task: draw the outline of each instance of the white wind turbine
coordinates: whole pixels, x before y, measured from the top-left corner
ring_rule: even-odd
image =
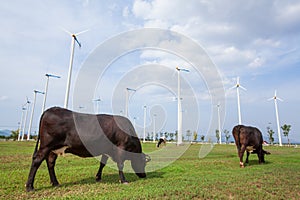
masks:
[[[24,121],[25,111],[26,113],[26,107],[25,106],[27,103],[22,106],[22,111],[20,124],[19,128],[18,141],[20,141],[21,140],[22,130],[23,125]]]
[[[31,139],[30,138],[30,135],[31,131],[33,118],[35,109],[36,98],[36,94],[38,93],[41,94],[45,94],[45,93],[40,91],[34,90],[34,97],[32,109],[31,114],[29,125],[27,136],[27,140]]]
[[[280,127],[279,117],[278,110],[277,100],[282,101],[284,101],[278,97],[277,96],[277,92],[275,89],[275,93],[273,97],[267,100],[271,101],[270,100],[274,99],[275,110],[277,125],[278,136],[279,142],[279,146],[282,146],[281,136]]]
[[[30,105],[31,102],[29,100],[27,96],[26,98],[26,102],[24,106],[25,107],[27,105],[25,116],[23,130],[22,129],[22,134],[21,141],[25,140],[24,139],[25,132],[27,121],[28,116],[28,112]]]
[[[182,114],[181,99],[181,95],[180,91],[181,93],[180,78],[180,71],[187,72],[189,72],[189,70],[183,68],[179,68],[177,65],[176,69],[178,72],[178,82],[177,87],[178,85],[177,92],[177,103],[178,111],[177,109],[178,113],[178,123],[177,121],[178,129],[177,145],[181,145],[182,143]]]
[[[125,115],[127,118],[129,114],[128,111],[129,107],[128,109],[129,103],[129,92],[131,91],[132,92],[136,92],[136,90],[131,88],[126,88],[126,101],[125,105],[126,103],[125,108]]]
[[[231,88],[231,89],[236,88],[237,94],[237,98],[238,114],[238,122],[239,120],[238,124],[241,125],[242,123],[241,116],[240,101],[239,88],[240,88],[246,91],[246,87],[245,89],[244,87],[240,85],[240,81],[239,77],[237,77],[237,81],[236,85]]]
[[[220,114],[220,103],[217,104],[218,119],[218,127],[220,139],[219,138],[219,143],[222,144],[222,133],[221,129]]]
[[[78,35],[88,31],[89,30],[82,31],[74,34],[64,29],[63,29],[64,31],[70,35],[71,35],[72,38],[71,43],[71,53],[69,65],[68,77],[66,89],[65,99],[64,104],[64,108],[68,108],[69,96],[70,87],[71,81],[72,72],[73,60],[74,54],[75,40],[79,46],[80,47],[81,47],[81,43],[78,41],[76,36],[78,36]]]

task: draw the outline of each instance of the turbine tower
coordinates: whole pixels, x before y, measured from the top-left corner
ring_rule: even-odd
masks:
[[[21,120],[20,123],[18,137],[18,141],[20,141],[21,140],[22,130],[23,125],[24,121],[24,119],[26,108],[25,106],[27,103],[23,105],[22,108]]]
[[[181,68],[180,69],[177,65],[176,69],[178,72],[178,78],[177,99],[178,115],[178,134],[177,145],[181,145],[182,143],[182,111],[181,102],[181,98],[180,89],[181,91],[180,84],[180,71],[187,72],[189,72],[189,70]]]
[[[135,92],[137,91],[135,89],[127,88],[126,89],[126,99],[125,112],[125,116],[128,117],[128,111],[129,97],[129,93],[130,91]]]
[[[66,32],[72,37],[71,44],[71,52],[69,66],[68,77],[66,89],[65,99],[64,104],[64,108],[68,108],[69,99],[69,95],[71,80],[72,72],[73,60],[74,54],[75,40],[79,46],[80,47],[81,47],[81,43],[78,40],[76,36],[85,32],[89,30],[82,31],[78,33],[73,34],[68,31],[64,29],[62,29]]]
[[[280,125],[279,118],[278,109],[277,100],[282,101],[284,101],[278,97],[277,96],[277,92],[275,89],[275,93],[273,97],[267,100],[269,100],[269,101],[273,99],[274,99],[275,111],[277,124],[278,138],[279,142],[279,146],[282,146],[281,136]]]
[[[30,105],[31,102],[29,100],[27,96],[26,98],[26,102],[24,106],[24,107],[27,106],[25,115],[24,124],[22,132],[21,142],[22,141],[24,140],[25,131],[27,122],[28,115],[28,112]]]
[[[147,107],[145,104],[144,109],[144,123],[143,136],[143,141],[145,144],[146,132],[146,119]]]
[[[220,103],[217,104],[218,118],[218,127],[220,139],[219,138],[219,143],[222,144],[222,133],[221,129],[220,114]]]
[[[46,78],[47,77],[46,81],[45,90],[44,98],[42,108],[42,114],[44,111],[46,106],[46,102],[48,90],[49,78],[51,77],[56,78],[60,78],[60,76],[58,76],[50,74],[45,74]]]
[[[37,93],[42,94],[46,94],[43,92],[39,92],[41,91],[34,90],[34,97],[32,109],[31,113],[31,117],[30,119],[28,131],[27,136],[27,140],[31,139],[30,138],[31,129],[32,125],[33,118],[35,107],[36,99],[36,95]]]
[[[238,115],[238,124],[241,125],[242,123],[241,115],[240,102],[239,88],[240,88],[246,91],[246,87],[245,89],[244,87],[240,85],[240,81],[238,76],[237,78],[237,82],[236,85],[231,88],[231,89],[236,88],[237,94],[237,99]]]
[[[99,107],[99,105],[102,100],[101,101],[100,97],[96,99],[94,99],[92,100],[96,103],[96,107],[95,114],[100,114]]]

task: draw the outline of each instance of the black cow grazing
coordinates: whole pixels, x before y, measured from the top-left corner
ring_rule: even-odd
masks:
[[[162,143],[165,145],[166,145],[166,138],[165,137],[161,137],[160,139],[159,137],[159,140],[157,144],[157,148],[159,148]]]
[[[246,163],[250,162],[248,160],[248,159],[250,152],[255,153],[257,153],[259,161],[259,165],[260,164],[265,162],[264,158],[264,154],[270,154],[270,153],[262,149],[263,139],[262,134],[258,128],[247,126],[242,125],[238,125],[233,128],[232,132],[238,151],[238,155],[240,159],[240,167],[244,167],[243,158],[244,152],[247,151],[247,154]]]
[[[150,157],[142,153],[142,149],[141,144],[130,121],[126,118],[120,116],[106,115],[102,114],[98,115],[85,114],[73,112],[69,110],[57,107],[53,107],[45,111],[41,117],[38,138],[32,160],[32,164],[26,185],[26,190],[30,191],[34,190],[33,184],[36,173],[43,160],[46,160],[51,182],[54,187],[59,185],[56,177],[54,168],[58,154],[71,153],[81,157],[92,157],[102,155],[98,172],[96,176],[96,181],[101,181],[102,171],[106,163],[109,156],[117,163],[121,183],[128,183],[123,173],[124,161],[131,160],[131,165],[136,175],[142,178],[146,177],[145,168],[146,162],[150,161]],[[40,139],[40,148],[37,147]]]

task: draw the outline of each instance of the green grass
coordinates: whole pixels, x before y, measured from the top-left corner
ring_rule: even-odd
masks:
[[[61,185],[60,187],[52,187],[49,182],[49,176],[44,161],[37,173],[35,184],[36,191],[27,193],[24,186],[28,175],[31,162],[31,158],[35,143],[33,142],[0,142],[0,199],[300,199],[300,149],[291,147],[279,147],[269,146],[264,148],[273,154],[266,156],[266,164],[262,165],[258,165],[257,155],[250,155],[250,164],[244,168],[240,168],[235,146],[231,145],[216,145],[210,153],[204,159],[199,159],[198,155],[201,145],[191,145],[184,155],[170,165],[164,168],[153,172],[149,172],[146,179],[139,179],[135,174],[127,173],[125,175],[130,184],[124,185],[119,183],[118,172],[108,167],[104,168],[102,182],[98,183],[94,179],[99,166],[99,161],[93,158],[87,158],[83,159],[72,155],[68,155],[58,158],[56,166],[57,177]],[[149,152],[155,150],[155,145],[150,143],[143,144],[144,151]]]

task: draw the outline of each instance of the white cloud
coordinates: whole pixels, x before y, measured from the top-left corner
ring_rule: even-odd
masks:
[[[0,96],[0,101],[4,101],[8,99],[8,96]]]

